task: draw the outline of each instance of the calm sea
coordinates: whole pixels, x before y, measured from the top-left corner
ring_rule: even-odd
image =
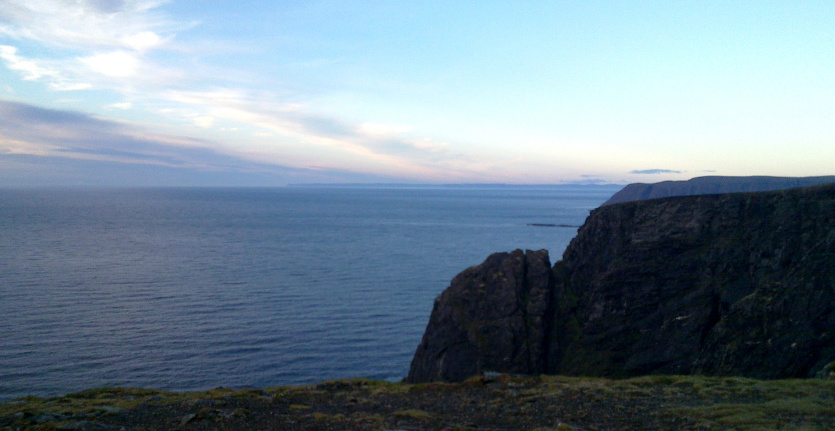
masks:
[[[242,189],[124,189],[0,190],[0,401],[25,395],[57,395],[98,386],[122,386],[180,390],[310,383],[335,378],[366,377],[396,381],[404,377],[429,317],[433,301],[457,273],[484,260],[490,253],[518,249],[548,249],[556,261],[576,232],[576,227],[535,227],[528,224],[581,225],[590,210],[605,201],[618,187],[563,186],[553,187],[308,188]]]

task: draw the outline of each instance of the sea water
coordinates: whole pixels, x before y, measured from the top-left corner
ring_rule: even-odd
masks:
[[[58,189],[0,190],[0,401],[27,395],[52,396],[99,386],[141,387],[174,390],[198,390],[221,386],[240,387],[303,384],[336,378],[365,377],[390,380],[403,379],[428,320],[434,299],[457,273],[484,260],[491,253],[517,249],[549,249],[552,261],[557,260],[588,214],[618,189],[610,186],[472,187],[338,187],[131,189]]]

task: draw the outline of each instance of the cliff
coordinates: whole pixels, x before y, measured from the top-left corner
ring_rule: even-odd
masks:
[[[487,371],[621,377],[648,374],[688,374],[737,375],[770,379],[814,376],[835,359],[835,185],[770,192],[696,196],[632,202],[598,208],[592,212],[558,263],[549,268],[547,251],[533,251],[492,254],[483,264],[460,273],[436,301],[427,328],[411,366],[407,382],[456,381]]]
[[[666,181],[652,184],[640,183],[629,184],[601,205],[603,206],[632,201],[653,199],[677,196],[684,196],[731,193],[769,191],[835,183],[835,176],[801,177],[782,177],[760,176],[737,177],[719,176],[703,176],[684,181]]]
[[[547,338],[554,315],[552,308],[554,290],[550,263],[546,250],[537,252],[516,250],[512,253],[499,253],[492,255],[482,264],[464,271],[453,279],[450,287],[437,298],[422,342],[418,348],[407,380],[413,382],[438,380],[447,381],[461,381],[484,370],[491,370],[522,374],[538,374],[547,368],[547,359],[554,355],[545,350],[551,346]]]

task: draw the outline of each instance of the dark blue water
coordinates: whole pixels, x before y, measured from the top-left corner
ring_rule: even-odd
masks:
[[[490,253],[518,248],[550,249],[552,260],[558,259],[577,228],[527,226],[531,223],[581,225],[588,213],[617,190],[613,187],[565,187],[503,188],[340,188],[68,190],[0,190],[0,400],[27,395],[56,395],[98,386],[136,386],[176,390],[197,390],[220,386],[266,386],[309,383],[334,378],[363,377],[393,380],[403,378],[429,317],[433,300],[459,271],[483,261]]]

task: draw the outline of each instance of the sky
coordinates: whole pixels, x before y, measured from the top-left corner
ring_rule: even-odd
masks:
[[[299,183],[489,183],[532,184],[657,182],[711,175],[817,176],[835,174],[835,1],[807,1],[428,1],[64,0],[3,0],[0,4],[0,186],[77,185],[153,186],[158,185],[231,186],[277,186]]]

